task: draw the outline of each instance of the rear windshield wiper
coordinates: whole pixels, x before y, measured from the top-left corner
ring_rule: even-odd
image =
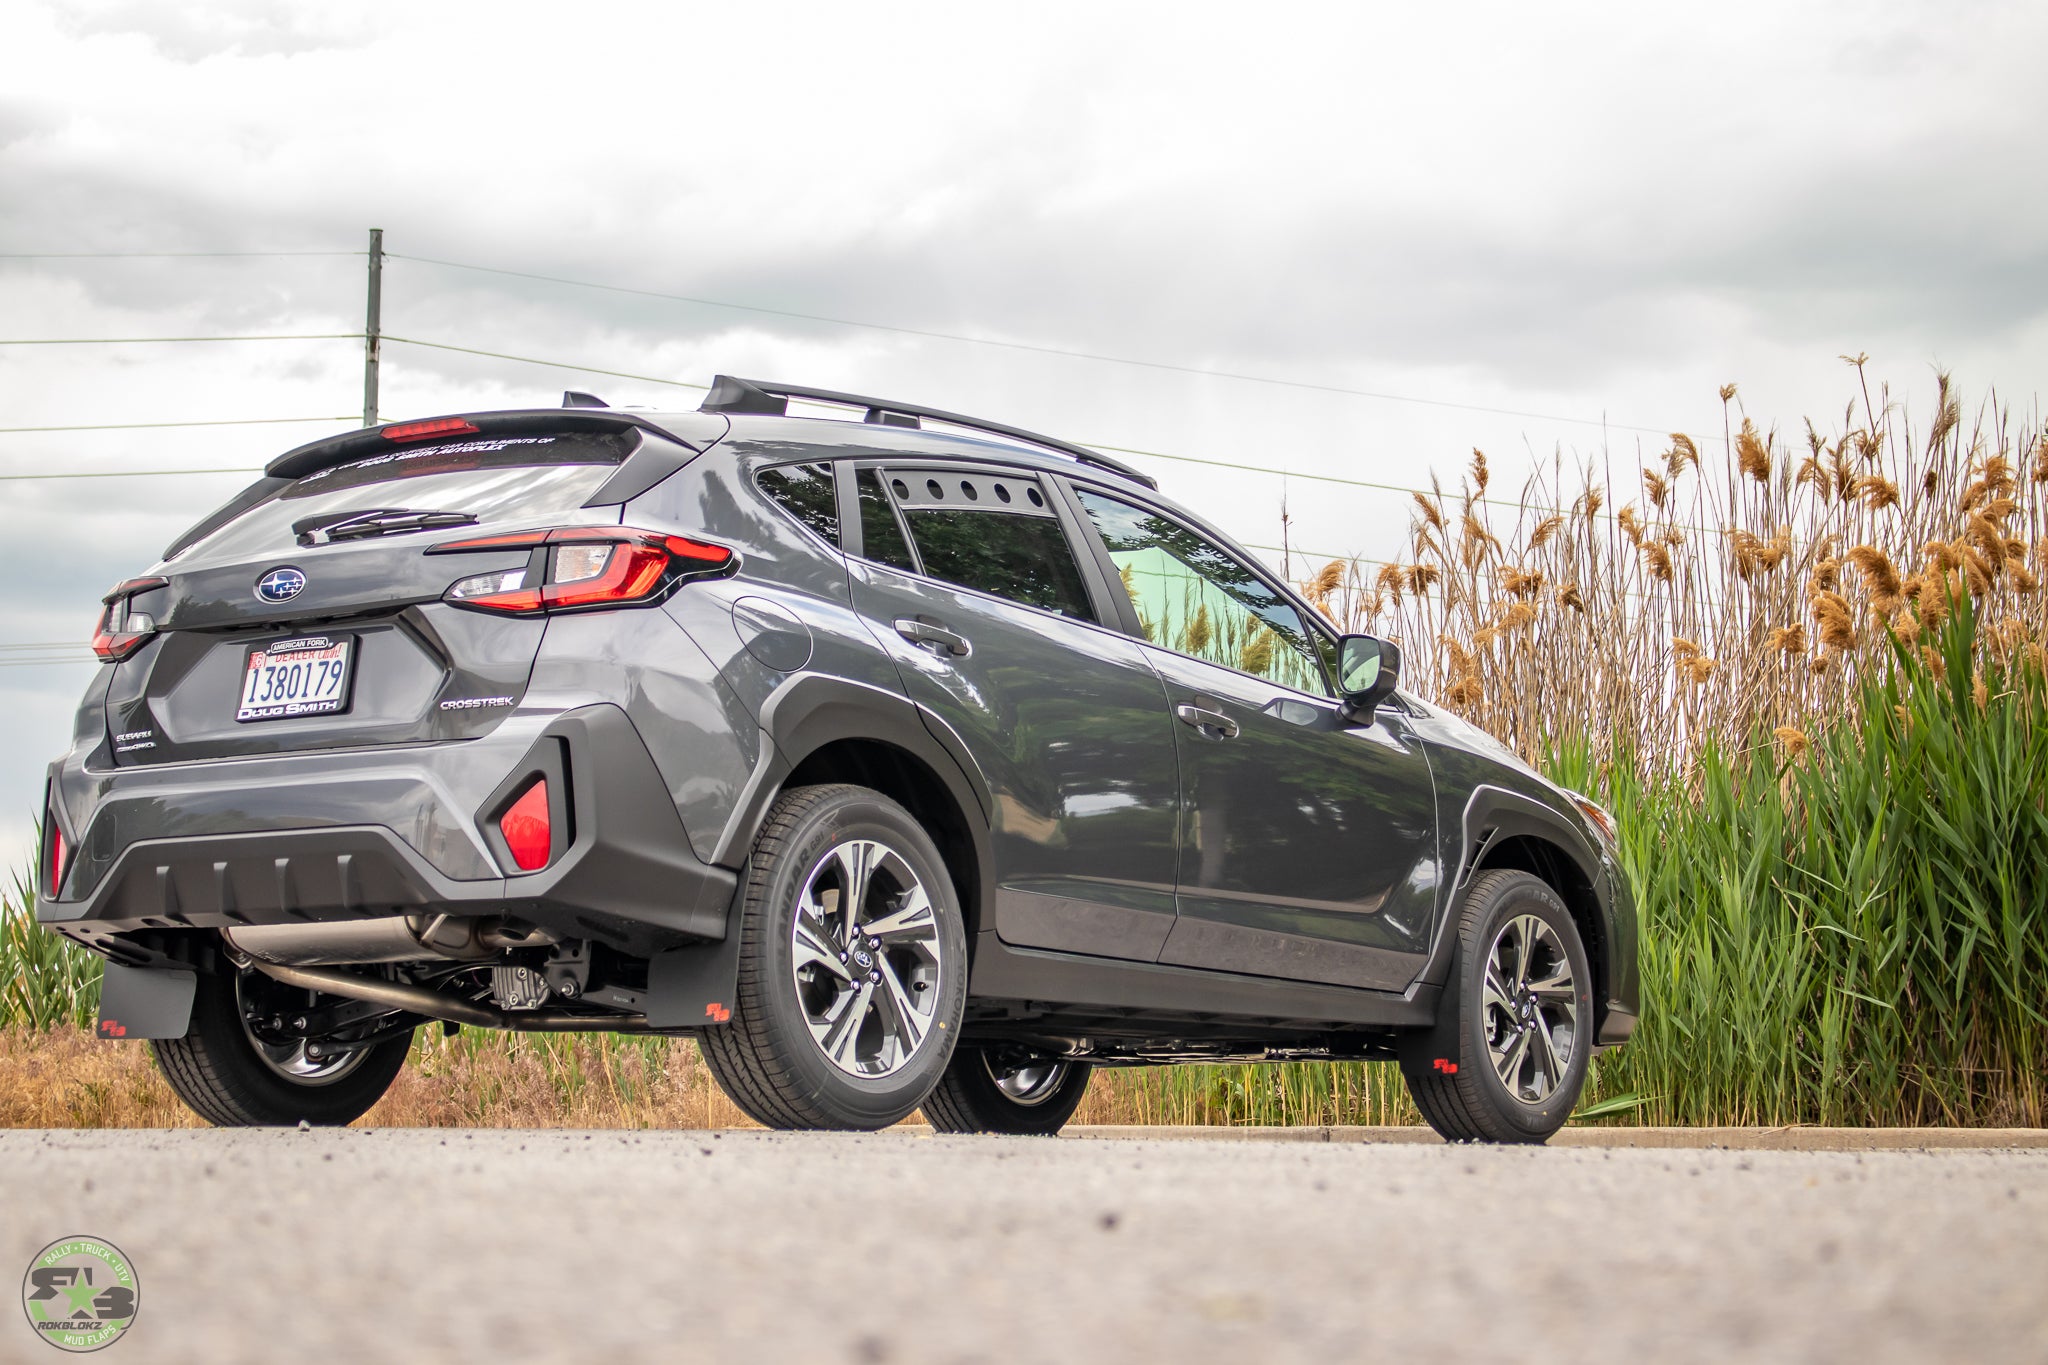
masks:
[[[478,516],[465,512],[424,509],[386,508],[316,516],[296,522],[292,528],[300,545],[315,545],[317,536],[323,532],[328,543],[392,534],[477,524]]]

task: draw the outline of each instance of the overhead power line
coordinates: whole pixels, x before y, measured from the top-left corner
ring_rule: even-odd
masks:
[[[1084,441],[1098,450],[1280,478],[1308,480],[1405,496],[1436,498],[1444,496],[1440,490],[1155,451]],[[505,361],[703,391],[709,387],[701,383],[385,334],[382,341]],[[142,476],[214,475],[232,473],[253,474],[261,471],[239,468],[70,472],[0,475],[0,480],[15,481]],[[112,424],[103,426],[0,428],[0,433],[228,425],[354,420],[353,415],[326,418],[250,419],[217,422]],[[1526,504],[1520,499],[1473,497],[1474,504],[1566,513],[1568,508]],[[1690,530],[1706,532],[1712,528],[1674,523]],[[241,339],[337,339],[330,338],[245,338]],[[340,339],[357,339],[357,334],[344,334]]]
[[[832,316],[488,266],[389,252],[386,257],[439,267],[826,324],[1213,378],[1460,411],[1665,436],[1668,428],[1613,422],[1606,419],[1531,411],[1235,371]],[[366,255],[360,251],[300,251],[292,252],[178,252],[0,253],[0,259],[116,259],[346,257]],[[0,345],[143,344],[225,341],[361,340],[363,333],[342,334],[184,337],[0,339]],[[623,372],[560,364],[554,367],[659,383],[679,382]],[[528,359],[473,350],[473,354],[523,361]],[[441,349],[462,351],[470,349],[443,345]]]
[[[153,469],[21,474],[0,474],[0,481],[24,481],[105,478],[218,475],[235,474],[246,476],[261,474],[261,468],[220,467],[214,468]]]
[[[623,378],[637,381],[702,390],[707,390],[709,386],[703,384],[554,361],[494,352],[385,334],[381,340],[416,346],[579,372]]]
[[[479,265],[389,252],[387,258],[449,268],[821,323],[1192,375],[1463,411],[1668,436],[1669,429],[1609,422],[1605,419],[1534,412],[1203,367],[851,319]]]
[[[1435,490],[1343,477],[1196,457],[1083,441],[1094,449],[1292,479],[1308,479],[1345,486],[1404,495],[1436,497],[1440,494]],[[651,383],[702,390],[709,389],[704,384],[456,346],[443,343],[386,335],[383,340],[399,343],[592,374],[606,375]],[[1477,504],[1523,507],[1522,501],[1481,497],[1472,499]],[[1557,508],[1544,510],[1565,511]]]
[[[226,419],[220,420],[14,427],[0,427],[0,433],[27,433],[232,426],[347,421],[355,421],[354,413],[335,417],[303,417],[256,419]]]
[[[281,341],[362,340],[362,333],[337,334],[241,335],[158,337],[6,339],[0,339],[0,346],[29,346],[91,344],[98,345],[212,342],[276,342]]]
[[[0,252],[0,259],[36,260],[49,259],[134,259],[344,257],[365,255],[363,251],[329,250],[292,251],[121,252]]]

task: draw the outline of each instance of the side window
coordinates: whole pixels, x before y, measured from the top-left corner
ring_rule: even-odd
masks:
[[[1308,629],[1299,612],[1246,565],[1191,530],[1161,516],[1089,489],[1077,487],[1079,498],[1102,537],[1136,609],[1146,638],[1154,644],[1312,694],[1330,695],[1325,675],[1317,656],[1317,637]]]
[[[882,487],[876,469],[867,469],[860,473],[857,484],[864,558],[912,572],[917,568],[887,495]]]
[[[833,466],[828,462],[774,466],[758,471],[757,484],[775,501],[831,544],[838,546],[839,534]]]
[[[1035,479],[920,471],[890,471],[885,475],[906,520],[925,574],[1040,609],[1087,621],[1096,620],[1075,555]]]

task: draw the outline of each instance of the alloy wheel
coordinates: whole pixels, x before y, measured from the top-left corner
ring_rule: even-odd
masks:
[[[899,853],[880,841],[856,838],[832,846],[809,871],[798,895],[792,926],[792,976],[812,1039],[833,1065],[854,1076],[876,1080],[899,1072],[924,1046],[933,1030],[945,975],[954,968],[946,959],[932,901],[916,873]]]
[[[1025,1060],[999,1060],[989,1053],[983,1052],[983,1063],[996,1089],[1012,1102],[1021,1106],[1037,1106],[1053,1098],[1059,1091],[1068,1074],[1068,1063],[1035,1057]]]
[[[309,1040],[283,1033],[289,1004],[280,1004],[279,997],[305,999],[305,993],[283,988],[252,971],[242,971],[236,977],[236,1003],[243,1030],[257,1059],[270,1071],[298,1085],[323,1085],[337,1081],[355,1070],[368,1055],[367,1050],[337,1050],[318,1057],[309,1054]]]
[[[1571,1067],[1578,1044],[1578,993],[1569,955],[1556,930],[1534,915],[1514,915],[1501,926],[1486,957],[1482,1023],[1495,1072],[1512,1097],[1525,1105],[1545,1102]]]

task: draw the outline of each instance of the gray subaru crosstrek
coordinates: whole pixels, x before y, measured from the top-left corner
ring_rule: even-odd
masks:
[[[938,1130],[1053,1133],[1070,1117],[1095,1066],[1310,1058],[1398,1059],[1425,1118],[1447,1138],[1542,1142],[1568,1117],[1595,1049],[1627,1039],[1637,1015],[1636,922],[1605,811],[1547,782],[1486,735],[1401,691],[1394,644],[1337,631],[1231,541],[1155,492],[1151,479],[1080,445],[914,404],[720,377],[698,412],[643,415],[571,393],[562,407],[391,423],[300,446],[108,596],[92,647],[103,661],[47,787],[37,918],[107,959],[99,1034],[151,1041],[166,1079],[196,1112],[216,1124],[347,1123],[385,1093],[419,1025],[696,1034],[711,1071],[742,1110],[774,1128],[881,1128],[920,1109]],[[790,416],[792,398],[845,417]]]

